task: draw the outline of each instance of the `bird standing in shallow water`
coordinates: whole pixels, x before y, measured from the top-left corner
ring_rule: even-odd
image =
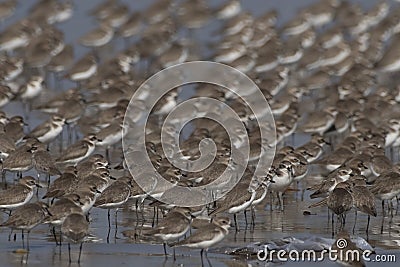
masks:
[[[69,263],[71,263],[71,252],[70,243],[80,243],[79,255],[78,260],[78,265],[80,262],[82,250],[82,247],[85,237],[87,237],[89,233],[89,223],[86,216],[82,213],[72,213],[67,216],[62,224],[61,229],[62,234],[68,241]]]
[[[165,257],[167,258],[166,244],[169,242],[174,241],[186,234],[190,227],[190,223],[192,218],[189,208],[175,208],[170,212],[169,212],[165,218],[153,229],[148,231],[144,231],[143,234],[145,236],[153,236],[163,241],[163,245]],[[174,260],[176,260],[175,251],[175,247],[173,250]]]
[[[205,256],[210,266],[212,266],[207,256],[207,250],[212,246],[220,242],[227,236],[229,232],[229,228],[231,227],[231,222],[229,218],[225,217],[218,217],[213,219],[210,223],[202,228],[198,229],[192,234],[187,238],[181,241],[179,241],[171,245],[173,247],[181,246],[185,246],[191,248],[200,248],[201,250],[200,254],[201,258],[202,266],[204,266],[203,258],[203,254],[205,251]]]

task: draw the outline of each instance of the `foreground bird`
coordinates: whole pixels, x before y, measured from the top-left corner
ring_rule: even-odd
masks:
[[[0,227],[8,227],[12,229],[12,230],[17,229],[22,231],[22,236],[23,248],[24,246],[24,231],[26,230],[28,235],[27,238],[27,249],[29,252],[29,235],[31,230],[38,225],[50,214],[48,210],[48,204],[41,202],[37,202],[33,203],[29,203],[18,208],[10,216],[7,221],[1,224]],[[12,231],[9,237],[10,238]]]
[[[176,208],[167,214],[167,215],[154,229],[144,232],[143,235],[148,236],[153,236],[163,241],[163,245],[165,257],[167,257],[166,244],[171,241],[174,241],[186,234],[190,227],[191,218],[190,209],[188,208]],[[174,251],[174,260],[176,259],[175,254],[175,248]]]
[[[225,217],[219,217],[213,219],[210,224],[203,227],[199,229],[194,233],[187,238],[181,241],[175,243],[171,245],[171,247],[184,246],[191,248],[200,248],[201,250],[200,254],[201,258],[202,266],[204,266],[203,259],[203,254],[205,250],[205,256],[211,267],[211,263],[207,257],[207,250],[212,246],[222,241],[226,236],[229,232],[229,228],[231,227],[231,222],[229,218]]]
[[[69,262],[71,263],[71,252],[70,243],[80,243],[80,247],[78,260],[78,264],[80,263],[82,248],[83,243],[89,232],[89,223],[86,216],[82,213],[72,213],[66,217],[62,224],[61,229],[62,234],[68,241]]]
[[[115,216],[116,218],[117,214],[118,208],[125,204],[129,198],[131,193],[131,186],[132,178],[128,176],[125,176],[120,178],[109,186],[103,191],[99,197],[97,197],[95,204],[94,202],[94,207],[102,208],[108,210],[108,224],[109,228],[111,227],[110,220],[110,209],[116,209]]]

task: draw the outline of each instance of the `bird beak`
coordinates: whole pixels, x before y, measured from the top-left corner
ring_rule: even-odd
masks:
[[[110,179],[113,180],[117,180],[117,178],[110,176]]]

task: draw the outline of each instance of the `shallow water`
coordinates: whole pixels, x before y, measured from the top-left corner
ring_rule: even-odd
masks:
[[[298,189],[295,184],[285,195],[285,208],[283,212],[271,208],[269,197],[257,207],[254,229],[247,225],[243,214],[238,214],[239,233],[232,230],[225,240],[216,247],[210,250],[208,256],[213,266],[246,266],[250,264],[259,266],[275,264],[260,262],[253,257],[248,259],[245,255],[229,255],[225,253],[248,244],[291,236],[300,238],[314,235],[328,238],[332,237],[331,223],[327,215],[327,208],[321,207],[310,210],[308,206],[314,202],[309,199],[309,192],[305,191],[303,196],[302,190],[306,188],[313,183],[318,182],[318,178],[312,178],[312,172],[306,182],[301,182]],[[110,230],[107,225],[107,211],[95,208],[91,212],[91,235],[88,242],[84,243],[81,266],[95,266],[104,267],[112,265],[125,266],[200,266],[200,251],[183,248],[177,248],[177,262],[170,257],[165,261],[162,245],[128,239],[122,235],[122,230],[139,230],[144,226],[150,227],[153,220],[153,210],[145,207],[144,216],[135,212],[135,203],[130,203],[129,207],[118,212],[118,230],[112,215],[112,226]],[[16,241],[7,241],[9,230],[4,228],[0,228],[0,251],[1,259],[0,266],[69,266],[67,246],[57,247],[54,243],[49,226],[41,225],[31,231],[30,238],[30,254],[14,252],[22,246],[19,232]],[[367,217],[359,212],[356,226],[353,233],[354,213],[348,213],[346,229],[354,235],[363,237],[374,247],[377,253],[394,254],[400,261],[400,217],[396,211],[392,219],[387,217],[382,221],[382,211],[379,205],[377,218],[372,218],[368,237],[365,231]],[[65,39],[67,43],[74,43],[76,48],[76,56],[79,57],[89,50],[76,45],[77,39],[96,25],[93,20],[85,16],[90,8],[101,1],[75,1],[75,13],[72,19],[60,25],[59,28],[65,31]],[[315,1],[311,0],[294,1],[290,0],[270,1],[247,0],[242,1],[242,5],[256,15],[270,8],[276,8],[280,13],[280,24],[295,14],[297,9]],[[23,16],[33,1],[22,1],[15,16],[4,24],[11,23]],[[124,1],[134,10],[141,10],[149,5],[150,1]],[[21,105],[12,103],[4,108],[8,115],[21,114]],[[30,116],[29,124],[32,128],[44,119],[43,115],[33,112]],[[216,27],[212,25],[196,33],[196,37],[200,40]],[[79,247],[76,245],[72,247],[74,262],[70,265],[76,265]],[[285,262],[285,266],[302,265],[307,266],[313,263],[303,263]],[[366,8],[377,2],[373,0],[363,1],[359,0]],[[296,137],[295,146],[304,143],[305,137]],[[333,267],[337,264],[325,260],[324,265]],[[397,266],[396,263],[385,263],[385,266]],[[117,42],[113,48],[118,49],[122,44]],[[0,214],[1,221],[5,220],[8,216]],[[63,88],[67,88],[70,84],[64,81]],[[304,215],[303,211],[310,211],[312,215]],[[369,263],[368,266],[380,265],[377,263]],[[213,5],[224,1],[212,1]],[[13,179],[8,175],[8,182]],[[39,195],[44,194],[42,188]]]

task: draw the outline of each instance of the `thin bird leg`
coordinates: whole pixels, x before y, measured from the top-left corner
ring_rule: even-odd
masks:
[[[212,266],[207,254],[207,248],[204,253],[205,254],[205,258],[206,258],[209,265],[210,266]]]
[[[8,241],[12,240],[11,239],[11,236],[13,232],[13,229],[11,229],[9,234],[8,237]]]
[[[22,240],[23,248],[25,248],[24,235],[24,230],[22,230]]]
[[[29,252],[30,249],[29,244],[30,230],[28,230],[27,235],[27,249]]]
[[[108,209],[108,227],[111,228],[110,217],[110,209]]]
[[[56,231],[55,233],[55,228],[53,225],[52,230],[53,236],[55,240],[56,244],[57,247],[59,245],[57,240]]]
[[[201,260],[201,266],[204,266],[203,257],[204,248],[203,250],[202,248],[200,252]]]
[[[163,245],[164,253],[165,258],[167,258],[166,244],[164,241]]]
[[[82,251],[83,242],[81,242],[80,247],[78,259],[78,264],[80,264],[81,255]]]
[[[237,222],[236,213],[234,213],[234,217],[235,227],[236,233],[238,231],[238,227]]]
[[[70,243],[68,243],[68,247],[69,259],[69,263],[71,263],[71,252]]]

